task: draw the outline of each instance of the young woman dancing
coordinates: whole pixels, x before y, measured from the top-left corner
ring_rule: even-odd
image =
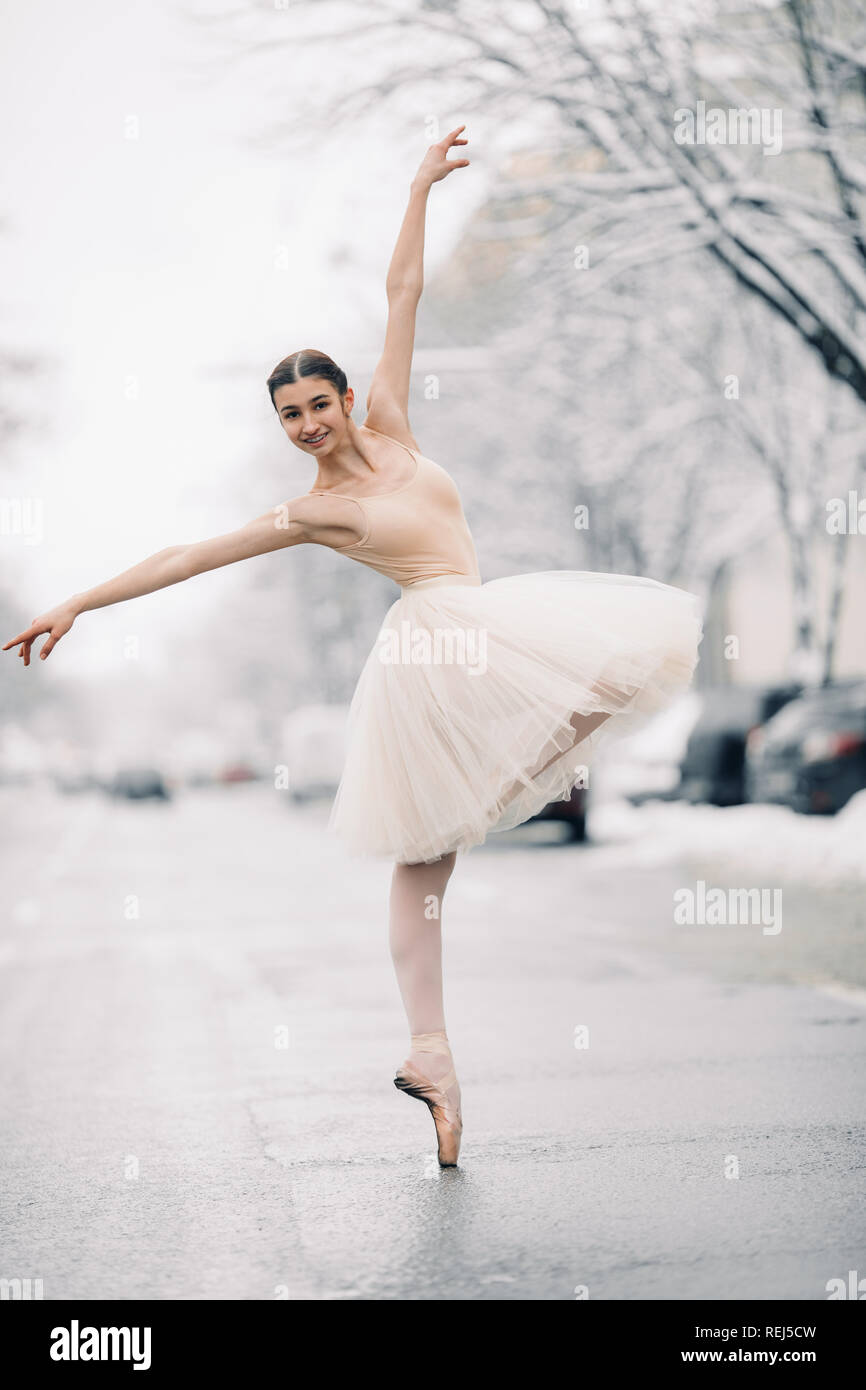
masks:
[[[322,351],[304,349],[280,361],[266,383],[278,418],[291,444],[316,463],[314,486],[233,532],[194,544],[172,546],[41,616],[9,643],[29,666],[32,642],[48,633],[39,657],[46,658],[81,613],[121,602],[259,554],[306,543],[326,546],[391,578],[401,588],[361,674],[350,708],[348,754],[329,822],[355,850],[394,859],[390,904],[390,947],[410,1034],[409,1052],[393,1083],[431,1108],[442,1167],[456,1165],[462,1134],[461,1097],[446,1030],[441,971],[441,903],[458,853],[530,818],[549,802],[567,798],[602,743],[631,733],[691,683],[703,633],[698,597],[648,578],[581,571],[554,571],[483,582],[456,486],[444,468],[420,452],[407,415],[417,306],[422,292],[426,205],[431,186],[470,161],[447,158],[451,147],[467,145],[462,125],[428,150],[416,174],[387,277],[388,318],[383,352],[373,377],[363,426],[353,422],[354,394],[343,371]]]

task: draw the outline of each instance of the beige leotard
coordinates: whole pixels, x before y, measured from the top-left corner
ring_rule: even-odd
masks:
[[[339,498],[350,501],[358,507],[363,519],[363,534],[360,540],[331,548],[385,575],[403,588],[445,576],[458,576],[479,581],[479,572],[474,543],[466,521],[457,487],[446,471],[433,461],[404,444],[365,425],[365,429],[405,448],[415,462],[415,471],[409,481],[387,493],[357,497],[314,488],[309,495]]]

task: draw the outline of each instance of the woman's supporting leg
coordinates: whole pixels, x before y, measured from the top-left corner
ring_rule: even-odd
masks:
[[[430,864],[397,864],[394,868],[391,891],[389,937],[391,954],[411,1035],[445,1031],[442,974],[442,947],[441,926],[443,897],[456,860],[456,853],[451,853]],[[426,1052],[409,1052],[409,1060],[434,1081],[445,1075],[452,1064],[447,1056]]]

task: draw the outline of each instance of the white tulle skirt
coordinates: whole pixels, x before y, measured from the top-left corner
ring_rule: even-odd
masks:
[[[588,780],[588,768],[599,748],[634,731],[691,684],[702,636],[702,609],[697,595],[647,578],[582,571],[556,571],[501,578],[479,585],[442,578],[408,588],[389,610],[361,674],[350,706],[346,762],[329,823],[356,853],[386,856],[400,863],[431,862],[446,853],[480,844],[491,831],[513,828]],[[593,727],[602,713],[614,716]]]

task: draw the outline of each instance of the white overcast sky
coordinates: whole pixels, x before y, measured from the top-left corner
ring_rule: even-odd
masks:
[[[257,67],[219,60],[220,47],[168,1],[79,0],[75,3],[17,1],[0,14],[0,122],[5,133],[2,215],[7,274],[0,302],[4,343],[55,361],[38,398],[39,428],[14,450],[15,492],[43,498],[45,538],[40,546],[4,540],[22,598],[22,622],[80,589],[102,581],[164,546],[230,530],[281,499],[261,496],[250,470],[263,445],[286,463],[286,497],[310,487],[303,460],[279,435],[264,388],[265,377],[278,358],[302,346],[320,346],[351,368],[352,351],[379,345],[369,332],[384,330],[384,276],[414,168],[426,145],[423,121],[383,124],[375,138],[353,126],[292,156],[250,144],[279,113]],[[475,148],[471,182],[458,187],[459,173],[435,189],[428,221],[427,269],[446,253],[486,182],[484,149]],[[129,628],[131,607],[157,603],[164,618],[187,614],[219,592],[196,583],[169,607],[158,594],[100,616],[112,632]],[[271,65],[285,95],[287,117],[302,121],[303,94],[295,74],[315,71],[295,55]],[[246,374],[230,385],[217,373],[226,365],[240,365]],[[341,58],[337,45],[327,51],[332,78]],[[327,257],[333,247],[345,254],[339,269]],[[465,116],[445,109],[445,129]],[[279,265],[279,247],[289,248],[289,269]],[[138,124],[138,139],[126,138],[132,117]]]

